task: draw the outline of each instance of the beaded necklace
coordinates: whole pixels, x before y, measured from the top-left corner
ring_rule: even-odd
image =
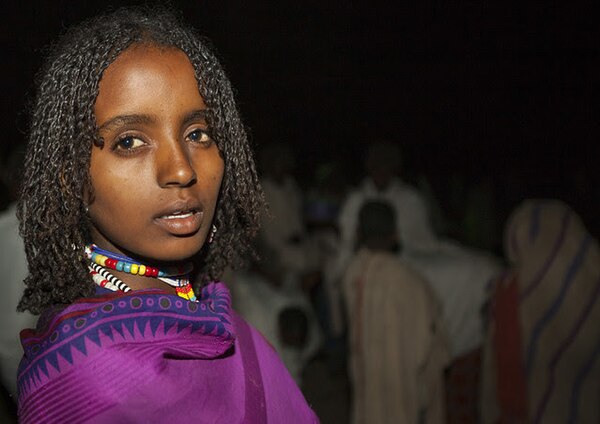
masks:
[[[128,285],[108,271],[107,268],[121,272],[137,275],[157,278],[162,281],[174,287],[178,296],[190,301],[196,302],[197,300],[188,276],[194,267],[191,263],[187,263],[180,267],[174,267],[158,268],[144,265],[137,262],[133,259],[126,256],[114,253],[100,248],[94,244],[85,247],[85,253],[90,262],[89,268],[92,279],[97,285],[113,291],[119,291],[128,292],[132,290]]]

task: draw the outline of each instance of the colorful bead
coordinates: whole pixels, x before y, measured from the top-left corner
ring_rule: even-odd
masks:
[[[193,290],[192,286],[189,283],[183,286],[177,287],[176,288],[176,293],[181,297],[194,302],[198,300],[197,299]]]
[[[156,278],[176,288],[177,294],[181,297],[191,301],[197,301],[187,275],[193,270],[193,263],[187,263],[182,266],[168,267],[161,269],[137,263],[132,259],[125,256],[104,250],[95,245],[90,245],[85,247],[85,254],[91,262],[90,273],[95,283],[101,286],[114,291],[119,290],[127,292],[131,290],[126,284],[108,272],[105,268],[112,269],[121,272]]]
[[[102,268],[97,264],[92,264],[89,268],[92,280],[98,285],[112,291],[119,291],[128,292],[132,290],[129,286],[106,270]],[[180,297],[192,302],[197,302],[197,298],[189,281],[184,285],[175,288],[176,294]]]
[[[142,274],[140,274],[139,267],[143,265],[138,263],[132,259],[125,256],[104,250],[93,244],[85,247],[85,252],[88,258],[93,262],[99,265],[124,272],[130,272],[133,264],[137,265],[138,274],[143,275],[162,278],[163,277],[174,277],[184,275],[189,273],[193,270],[193,265],[191,262],[183,265],[171,267],[166,267],[162,269],[146,266],[146,271]],[[128,263],[130,267],[126,267]],[[152,268],[152,272],[148,271]],[[124,270],[129,269],[129,271]]]

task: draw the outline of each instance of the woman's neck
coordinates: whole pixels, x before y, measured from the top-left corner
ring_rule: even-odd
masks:
[[[126,285],[129,289],[134,290],[154,288],[160,289],[170,294],[176,294],[177,290],[175,286],[181,286],[189,283],[190,272],[193,268],[191,262],[172,263],[163,265],[155,264],[150,265],[124,254],[101,248],[94,244],[86,246],[86,254],[94,266],[105,267],[109,274],[116,278]]]
[[[121,272],[114,270],[110,270],[113,275],[121,280],[126,284],[133,290],[138,290],[142,289],[155,288],[160,289],[169,293],[170,294],[176,294],[175,288],[164,282],[156,278],[135,275],[128,273]]]

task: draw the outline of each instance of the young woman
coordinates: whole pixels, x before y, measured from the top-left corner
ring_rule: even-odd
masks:
[[[262,198],[249,145],[233,99],[231,86],[207,43],[166,11],[145,9],[125,9],[90,20],[69,31],[54,48],[41,75],[33,113],[19,215],[30,270],[20,308],[41,314],[37,329],[21,333],[25,354],[18,372],[19,422],[207,422],[314,422],[318,421],[270,346],[231,310],[229,291],[217,279],[224,267],[238,261],[256,230]],[[196,280],[202,288],[193,291]]]

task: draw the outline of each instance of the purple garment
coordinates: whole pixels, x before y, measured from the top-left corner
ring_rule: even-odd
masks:
[[[230,294],[223,283],[211,283],[203,289],[199,303],[194,303],[156,289],[102,294],[93,298],[81,299],[64,308],[51,310],[43,314],[36,330],[25,330],[20,334],[25,354],[19,368],[18,381],[20,423],[209,423],[314,423],[318,420],[275,352],[257,331],[248,326],[230,307]]]

